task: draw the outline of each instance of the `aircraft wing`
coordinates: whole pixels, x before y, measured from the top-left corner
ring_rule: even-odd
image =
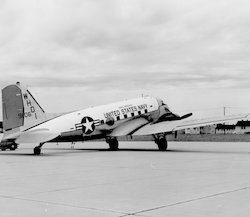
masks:
[[[49,141],[59,136],[61,134],[56,132],[51,132],[49,129],[45,128],[44,129],[40,129],[28,131],[21,134],[15,141],[17,143],[41,143]]]
[[[150,123],[142,127],[133,133],[132,135],[147,135],[161,133],[165,132],[169,132],[190,128],[204,126],[212,124],[221,123],[228,121],[237,120],[247,118],[250,114],[245,114],[241,115],[225,116],[213,118],[196,119],[190,120],[184,120],[168,121],[164,121],[157,123],[154,124]]]
[[[117,137],[117,136],[132,135],[130,134],[146,124],[148,124],[148,120],[142,117],[140,118],[131,120],[123,124],[116,128],[111,132],[110,136],[114,136]]]

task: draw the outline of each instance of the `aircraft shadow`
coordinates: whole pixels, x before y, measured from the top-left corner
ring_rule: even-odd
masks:
[[[168,153],[200,153],[217,154],[250,154],[250,152],[229,151],[229,150],[201,150],[177,149],[169,149],[165,151],[160,151],[157,149],[145,149],[127,148],[123,148],[116,151],[115,151],[108,149],[84,149],[80,148],[82,149],[77,148],[79,149],[74,149],[72,150],[85,151],[91,151],[108,152],[132,152],[130,151],[137,152],[151,152]],[[54,150],[56,150],[55,148]],[[67,150],[66,148],[65,150]]]
[[[175,153],[190,153],[205,154],[250,154],[250,152],[246,152],[242,151],[241,152],[237,151],[219,150],[190,150],[186,149],[180,150],[181,149],[176,150],[174,149],[170,149],[172,150],[168,150],[168,152]]]
[[[82,153],[86,153],[93,152],[91,153],[106,152],[114,152],[112,153],[121,152],[156,152],[170,154],[176,154],[180,153],[185,154],[189,154],[193,153],[198,154],[250,154],[250,152],[237,152],[225,150],[226,151],[218,150],[198,150],[178,149],[171,149],[164,151],[160,151],[157,149],[138,149],[134,148],[122,149],[115,151],[108,149],[89,149],[80,148],[82,149],[76,148],[72,149],[68,148],[58,148],[60,149],[52,148],[48,149],[44,148],[42,151],[41,156],[55,156],[68,154],[79,153],[82,151]],[[32,149],[27,149],[27,153],[19,153],[16,151],[0,151],[0,157],[1,155],[10,156],[33,156],[39,157],[35,155],[34,155]],[[50,150],[52,151],[54,152],[50,152]]]
[[[42,148],[41,156],[55,156],[68,154],[79,153],[87,153],[91,152],[93,153],[106,152],[110,152],[114,153],[119,152],[132,152],[130,151],[137,152],[159,152],[159,150],[155,149],[120,149],[116,151],[115,151],[108,149],[93,149],[87,148],[89,149],[80,148],[82,149],[76,148],[72,149],[68,148],[58,148],[60,149],[52,148],[48,149],[44,148],[43,150]],[[31,149],[27,149],[27,153],[19,153],[16,151],[7,151],[9,150],[4,151],[0,151],[0,157],[1,155],[10,156],[37,156],[33,154],[33,150]],[[168,149],[167,151],[164,152],[168,152]],[[52,152],[49,151],[51,150]]]

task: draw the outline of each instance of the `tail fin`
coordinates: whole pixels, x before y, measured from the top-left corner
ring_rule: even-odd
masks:
[[[28,128],[44,121],[47,119],[44,111],[31,94],[27,89],[21,86],[19,82],[15,85],[10,85],[6,87],[2,90],[2,100],[3,122],[3,127],[4,131],[8,131],[17,132]]]

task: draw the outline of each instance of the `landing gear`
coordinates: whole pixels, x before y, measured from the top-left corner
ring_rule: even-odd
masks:
[[[153,136],[155,137],[155,143],[157,144],[160,151],[166,151],[168,146],[168,144],[164,134],[160,134],[162,135]]]
[[[41,151],[41,148],[38,146],[34,148],[34,155],[40,155]]]
[[[40,145],[35,147],[34,150],[34,155],[40,155],[41,153],[41,147],[46,143],[40,143]]]
[[[110,149],[110,150],[115,151],[119,149],[118,146],[119,148],[119,144],[117,139],[115,138],[107,138],[106,141],[109,145]]]

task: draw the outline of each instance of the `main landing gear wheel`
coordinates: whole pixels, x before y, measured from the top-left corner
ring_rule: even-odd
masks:
[[[40,143],[40,145],[35,147],[34,150],[34,155],[40,155],[41,153],[41,148],[44,144],[45,143]]]
[[[41,152],[41,148],[38,146],[34,148],[34,154],[36,155],[40,155]]]
[[[110,138],[112,139],[107,139],[107,143],[109,144],[110,150],[114,151],[118,150],[119,144],[117,139],[115,138]]]
[[[159,137],[159,138],[155,140],[156,145],[157,144],[160,151],[166,151],[168,146],[167,140],[165,139],[165,135],[164,137]]]

